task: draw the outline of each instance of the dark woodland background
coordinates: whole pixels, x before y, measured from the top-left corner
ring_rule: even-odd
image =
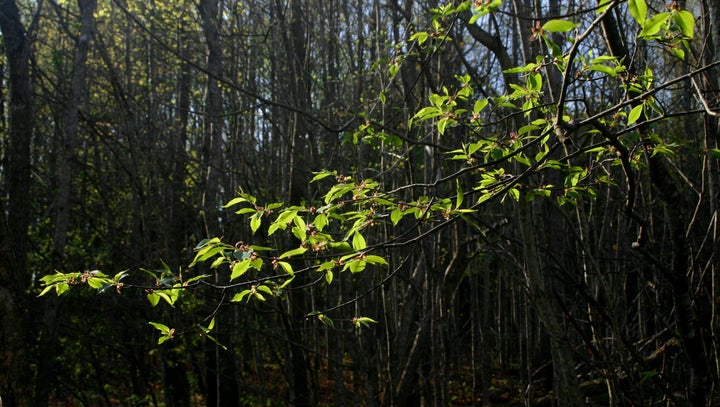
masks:
[[[472,8],[440,18],[438,1],[232,0],[165,1],[145,0],[1,0],[0,19],[3,40],[0,70],[0,231],[0,396],[6,406],[120,406],[357,405],[380,406],[515,405],[718,405],[718,338],[720,289],[719,148],[720,8],[714,1],[648,2],[648,15],[687,10],[695,17],[693,40],[672,35],[648,40],[638,38],[637,1],[618,3],[600,21],[593,2],[513,0],[470,23]],[[521,195],[494,198],[429,234],[431,222],[381,222],[364,234],[390,264],[356,273],[337,273],[331,285],[311,273],[296,278],[285,299],[233,303],[224,268],[189,267],[195,246],[208,236],[280,248],[290,243],[279,236],[253,236],[247,219],[221,207],[241,190],[263,201],[318,207],[332,182],[310,182],[315,171],[330,170],[361,180],[371,178],[405,202],[456,196],[460,184],[473,206],[483,174],[498,169],[497,188],[518,177]],[[547,146],[559,166],[526,173],[503,153],[534,133],[522,127],[555,111],[557,104],[582,128],[569,128],[569,144],[553,136],[527,148]],[[479,128],[459,121],[440,134],[433,120],[407,122],[436,95],[459,88],[465,74],[475,92],[461,107],[471,110],[476,99],[492,99]],[[128,269],[127,288],[102,292],[76,286],[61,296],[39,296],[44,275],[98,269],[110,275]],[[164,264],[174,273],[214,275],[174,305],[151,306],[146,297],[148,276]],[[544,33],[568,54],[573,37],[592,27],[568,71],[558,70],[537,28],[550,18],[579,22],[578,32]],[[452,160],[450,152],[481,139],[497,144],[500,154],[482,157],[488,168],[466,171],[472,160]],[[493,99],[525,87],[527,73],[506,70],[537,62],[543,78],[541,95],[513,100]],[[585,68],[603,54],[626,66],[613,74]],[[151,320],[174,327],[178,335],[160,345]],[[331,309],[332,327],[306,315],[317,309]],[[633,125],[626,113],[642,102],[650,110]],[[214,341],[195,331],[215,315]],[[652,92],[637,98],[628,87],[634,80]],[[378,322],[359,327],[351,321],[361,314]],[[533,200],[526,197],[531,186],[545,192]],[[527,99],[534,102],[525,113],[520,108]],[[430,32],[427,42],[412,34]]]

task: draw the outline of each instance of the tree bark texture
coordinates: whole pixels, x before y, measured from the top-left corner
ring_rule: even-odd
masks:
[[[32,384],[28,350],[27,303],[26,293],[30,280],[27,267],[28,231],[30,219],[30,172],[31,168],[30,149],[33,132],[33,109],[30,70],[30,47],[29,38],[22,23],[19,9],[14,1],[4,0],[0,2],[0,22],[9,69],[9,146],[6,155],[8,159],[4,182],[8,194],[7,207],[0,207],[3,212],[0,241],[0,315],[2,330],[0,334],[0,395],[6,404],[20,407],[29,406],[32,401]]]

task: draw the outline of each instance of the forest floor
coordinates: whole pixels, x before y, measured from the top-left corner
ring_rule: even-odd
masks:
[[[474,379],[470,367],[463,369],[452,379],[446,380],[448,406],[522,406],[525,388],[517,377],[494,372],[485,394],[487,400],[483,403],[481,386],[479,378]],[[245,405],[287,406],[289,395],[287,380],[281,368],[276,364],[266,364],[261,384],[258,375],[248,371],[244,376],[242,387],[248,392],[241,396]],[[359,387],[359,383],[350,370],[344,370],[344,386],[340,388],[325,365],[321,366],[316,377],[311,380],[311,386],[316,389],[317,399],[315,403],[319,406],[335,406],[349,403],[366,405],[367,391]],[[432,395],[418,389],[420,405],[433,405]],[[533,396],[541,400],[548,395],[546,391],[538,389]],[[385,399],[382,393],[384,389],[379,389],[379,400]]]

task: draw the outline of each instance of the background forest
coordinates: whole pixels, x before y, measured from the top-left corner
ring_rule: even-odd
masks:
[[[375,406],[520,405],[719,405],[720,203],[720,6],[714,1],[532,1],[228,0],[166,1],[144,0],[0,0],[2,43],[0,76],[0,396],[6,406],[115,406],[364,405]]]

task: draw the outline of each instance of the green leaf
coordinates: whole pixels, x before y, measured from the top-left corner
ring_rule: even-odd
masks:
[[[474,12],[473,18],[470,20],[470,24],[472,24],[480,17],[489,13],[493,12],[502,5],[502,0],[493,0],[488,4],[484,4],[487,2],[474,2],[473,12]]]
[[[268,236],[272,235],[276,231],[279,229],[285,229],[286,226],[284,225],[282,226],[276,223],[273,223],[269,226],[268,231]]]
[[[391,77],[392,77],[396,76],[399,71],[399,63],[393,63],[389,65],[388,70]],[[385,100],[381,100],[384,105],[385,102],[383,101]],[[384,99],[384,94],[381,94],[383,98]]]
[[[546,45],[550,50],[550,54],[554,57],[559,61],[562,59],[562,51],[559,45],[553,41],[550,37],[546,35],[541,36],[544,41]],[[559,69],[563,70],[562,68]]]
[[[217,244],[221,242],[219,238],[215,237],[214,238],[208,239],[204,239],[199,242],[194,249],[194,250],[198,250],[202,249],[211,245]]]
[[[221,256],[214,260],[210,267],[212,268],[216,268],[227,261],[227,260],[225,257]]]
[[[106,280],[102,278],[90,277],[86,280],[89,286],[94,289],[98,289],[100,288],[105,284]]]
[[[444,118],[442,119],[440,119],[437,124],[438,132],[440,135],[444,135],[445,130],[447,126],[450,121],[450,119]]]
[[[357,318],[353,318],[353,322],[357,328],[363,326],[368,327],[370,323],[377,323],[377,321],[371,318],[367,317],[355,317]]]
[[[642,29],[639,35],[641,37],[649,37],[655,35],[663,29],[666,25],[668,21],[671,16],[671,12],[665,12],[663,13],[658,13],[642,24]]]
[[[528,65],[515,67],[504,70],[502,72],[506,74],[518,73],[522,73],[531,71],[537,68],[537,64],[533,63],[529,63]]]
[[[685,60],[685,51],[677,47],[673,47],[671,50],[676,57],[681,60]]]
[[[57,292],[57,286],[56,284],[54,285],[49,285],[44,288],[40,293],[38,296],[39,297],[43,296],[44,295],[51,290],[55,288]]]
[[[462,188],[459,182],[460,181],[456,179],[456,202],[455,207],[456,209],[460,208],[463,202],[464,197],[464,193]]]
[[[233,265],[231,274],[230,279],[231,281],[242,276],[244,274],[249,270],[252,261],[249,257],[248,259],[242,260],[237,262]]]
[[[159,290],[154,292],[162,299],[166,301],[169,305],[174,306],[174,304],[178,296],[177,290],[163,290],[161,291]]]
[[[419,46],[426,42],[430,35],[426,32],[419,32],[414,34],[410,37],[410,41],[417,41]]]
[[[403,211],[398,208],[395,208],[391,213],[390,217],[393,224],[393,225],[397,225],[400,220],[402,219],[403,215]]]
[[[331,284],[333,280],[333,273],[331,270],[327,270],[325,273],[325,277],[327,284]]]
[[[694,37],[694,30],[695,20],[693,14],[685,10],[681,10],[675,14],[674,19],[675,22],[680,29],[684,36],[691,39]]]
[[[588,70],[595,71],[607,74],[611,76],[616,76],[617,72],[615,68],[610,67],[606,65],[598,64],[592,64],[594,65],[587,66],[586,69]]]
[[[367,265],[367,262],[363,260],[353,260],[346,264],[345,268],[350,268],[348,269],[352,272],[350,273],[356,273],[364,271]]]
[[[328,192],[325,196],[324,203],[329,204],[347,193],[353,191],[356,185],[352,184],[348,184],[342,183],[333,186]]]
[[[540,129],[540,127],[536,125],[532,124],[523,126],[519,129],[518,129],[517,135],[523,135],[531,131],[538,130]]]
[[[591,60],[590,64],[595,64],[607,62],[614,62],[618,60],[619,59],[615,56],[607,55],[600,55]]]
[[[345,242],[346,241],[343,241],[339,242],[332,242],[328,245],[332,248],[340,251],[347,252],[352,250],[352,248],[349,243]]]
[[[316,315],[319,321],[325,325],[330,326],[328,327],[334,328],[334,325],[333,320],[323,314],[318,314]]]
[[[422,109],[415,114],[414,117],[419,120],[425,120],[436,117],[442,115],[442,110],[434,106],[429,106]]]
[[[171,329],[167,326],[163,324],[154,322],[148,322],[148,324],[152,326],[161,332],[162,334],[167,335],[171,333]]]
[[[262,251],[272,251],[277,250],[271,247],[268,247],[256,245],[251,245],[250,247],[252,250],[257,252]]]
[[[330,261],[323,262],[317,269],[318,270],[315,271],[320,272],[327,270],[330,270],[335,267],[335,261],[330,260]]]
[[[494,197],[494,194],[491,192],[486,192],[488,193],[481,194],[478,199],[476,203],[479,204],[489,200],[490,199]]]
[[[495,149],[491,150],[490,157],[491,155],[492,160],[497,161],[501,160],[504,156],[504,152],[503,149],[499,148],[493,148]]]
[[[45,284],[48,285],[56,282],[63,281],[67,281],[73,278],[80,277],[81,273],[74,273],[68,274],[57,271],[56,270],[55,274],[50,275],[46,275],[39,279]]]
[[[641,104],[632,108],[632,109],[628,115],[627,124],[630,125],[636,122],[640,117],[643,111],[644,106]]]
[[[298,216],[294,220],[295,227],[292,228],[292,232],[295,237],[302,242],[306,241],[307,235],[307,226],[305,222],[302,217]]]
[[[214,328],[215,324],[215,318],[213,317],[210,322],[207,328],[204,329],[204,332],[207,333],[211,332]]]
[[[445,94],[443,95],[435,93],[430,94],[428,98],[428,99],[433,106],[437,107],[442,106],[449,100],[448,91],[446,87],[443,87],[444,92]]]
[[[320,171],[318,172],[314,172],[312,173],[316,175],[309,181],[312,183],[320,180],[330,176],[336,176],[338,172],[334,171]]]
[[[113,277],[113,280],[114,282],[118,282],[126,277],[128,274],[127,270],[116,273]]]
[[[628,9],[630,13],[633,17],[638,23],[638,24],[643,25],[647,14],[647,5],[645,0],[628,0]]]
[[[294,271],[292,267],[289,263],[280,261],[277,262],[277,263],[285,272],[291,276],[294,276]]]
[[[355,232],[353,236],[352,242],[352,246],[354,250],[359,251],[364,249],[367,247],[366,242],[363,236],[359,232]]]
[[[155,307],[159,302],[160,298],[160,296],[153,292],[147,294],[147,298],[151,305],[151,306]]]
[[[375,265],[388,265],[388,263],[383,257],[375,255],[367,255],[364,259],[368,264]]]
[[[304,254],[307,250],[307,248],[303,247],[298,247],[298,248],[291,250],[285,252],[279,256],[279,259],[288,258],[295,256]]]
[[[343,256],[339,259],[339,263],[341,264],[347,262],[348,260],[357,258],[360,255],[357,253],[353,253]],[[345,266],[343,269],[343,270],[347,269],[347,264],[345,264]]]
[[[251,290],[250,289],[246,289],[239,293],[235,294],[231,300],[229,301],[234,302],[240,302],[247,296],[251,293]]]
[[[202,262],[211,258],[222,252],[230,246],[220,244],[219,239],[217,243],[213,242],[212,244],[209,243],[200,249],[199,250],[190,266],[191,267],[200,262]],[[217,239],[216,237],[212,240]]]
[[[292,276],[286,280],[279,286],[278,285],[278,290],[281,290],[285,288],[290,285],[290,284],[294,279],[296,277]]]
[[[516,154],[514,157],[516,161],[528,167],[529,167],[532,165],[529,159],[523,154]]]
[[[326,215],[324,214],[318,214],[315,218],[313,224],[318,231],[322,231],[324,228],[328,223],[328,219]]]
[[[527,82],[527,87],[529,90],[540,91],[542,90],[542,76],[540,73],[534,72],[529,74],[528,73],[526,84]]]
[[[273,223],[273,225],[278,225],[281,229],[285,230],[285,229],[289,223],[293,222],[294,218],[297,217],[297,212],[298,212],[297,208],[293,209],[288,208],[288,209],[281,213],[276,219]]]
[[[657,113],[661,115],[664,115],[664,110],[657,103],[655,98],[650,97],[645,100],[644,104]]]
[[[542,31],[555,32],[567,32],[579,26],[580,24],[565,20],[554,19],[546,22],[542,27]]]
[[[202,275],[200,275],[190,278],[189,279],[184,281],[184,284],[187,285],[195,282],[196,281],[209,277],[210,277],[210,275],[204,274]]]
[[[262,212],[256,212],[256,214],[250,217],[250,224],[251,230],[253,234],[258,230],[261,225],[261,222]]]
[[[56,286],[56,292],[58,296],[62,295],[65,292],[70,289],[70,285],[66,283],[58,283]]]
[[[244,197],[236,197],[224,205],[223,204],[223,208],[227,208],[241,203],[248,202],[248,199]]]
[[[542,150],[544,151],[539,151],[535,156],[535,161],[538,162],[539,162],[544,159],[548,152],[547,150]]]
[[[488,99],[480,99],[474,102],[473,111],[474,113],[478,113],[481,111],[488,105],[489,101]]]

